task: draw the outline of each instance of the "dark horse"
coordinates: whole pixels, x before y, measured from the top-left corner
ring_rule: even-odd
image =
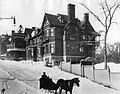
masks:
[[[73,85],[76,84],[79,88],[79,82],[80,82],[78,78],[74,78],[70,80],[59,79],[57,82],[57,84],[60,88],[60,94],[61,94],[62,90],[63,89],[64,89],[66,94],[67,94],[68,90],[70,93],[71,94],[72,94]]]

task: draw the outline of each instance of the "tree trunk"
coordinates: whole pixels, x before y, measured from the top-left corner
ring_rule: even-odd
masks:
[[[104,44],[104,60],[105,66],[104,66],[106,70],[107,68],[107,33],[105,33]],[[106,32],[107,32],[107,31],[106,30]]]

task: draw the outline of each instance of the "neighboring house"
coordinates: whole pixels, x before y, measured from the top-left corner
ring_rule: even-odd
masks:
[[[41,29],[34,27],[30,28],[25,28],[25,33],[26,47],[26,59],[28,60],[41,61],[42,59],[42,54],[43,56],[42,51],[42,46],[41,48],[42,42]]]
[[[7,45],[7,58],[11,60],[25,60],[26,55],[24,54],[26,54],[25,49],[26,47],[24,37],[25,39],[25,37],[24,33],[18,32],[17,33],[13,30],[12,29],[11,40],[9,45]]]
[[[32,55],[31,54],[32,52],[30,46],[30,38],[32,37],[31,34],[33,30],[30,28],[25,28],[25,33],[24,31],[25,36],[26,46],[26,59],[28,60],[32,60]]]
[[[27,46],[26,49],[26,53],[27,59],[33,60],[35,61],[42,60],[47,62],[48,63],[55,62],[59,62],[63,60],[66,61],[72,60],[73,61],[78,61],[78,62],[82,59],[88,57],[94,57],[95,53],[95,49],[98,45],[99,47],[99,41],[96,41],[96,38],[100,36],[100,34],[96,32],[89,21],[89,14],[87,13],[84,14],[84,18],[83,21],[81,21],[77,18],[75,18],[75,5],[71,4],[68,4],[68,15],[58,14],[56,15],[45,13],[41,28],[42,29],[34,29],[36,28],[28,29],[26,27],[25,33]]]
[[[4,55],[3,54],[5,55],[7,51],[6,44],[7,46],[10,42],[9,43],[9,39],[11,36],[7,34],[4,34],[0,35],[0,55]]]

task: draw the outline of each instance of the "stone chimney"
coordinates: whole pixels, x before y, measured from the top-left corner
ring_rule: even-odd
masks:
[[[71,4],[68,4],[68,22],[72,20],[71,19],[75,18],[75,5]]]
[[[88,13],[84,13],[84,20],[87,21],[89,20],[89,14]]]

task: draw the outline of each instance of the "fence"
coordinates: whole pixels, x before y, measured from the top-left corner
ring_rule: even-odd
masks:
[[[120,80],[120,72],[112,72],[111,74],[110,72],[111,82],[112,87],[116,88],[114,89],[119,89],[120,91],[120,84],[119,86]]]
[[[60,66],[61,70],[63,70],[74,74],[79,75],[83,77],[85,77],[95,82],[102,84],[106,86],[111,86],[111,84],[110,71],[109,67],[106,69],[96,69],[95,70],[94,65],[81,65],[81,63],[79,64],[71,64],[71,62],[61,62]]]

